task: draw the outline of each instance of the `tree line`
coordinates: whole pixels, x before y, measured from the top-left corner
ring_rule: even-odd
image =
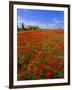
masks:
[[[20,28],[18,27],[17,26],[18,31],[24,31],[35,30],[39,30],[40,28],[38,26],[34,26],[30,25],[26,27],[25,26],[22,22],[22,24]]]

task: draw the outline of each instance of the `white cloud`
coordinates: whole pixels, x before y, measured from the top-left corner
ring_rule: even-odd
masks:
[[[57,24],[51,23],[47,25],[50,27],[53,27]]]
[[[53,29],[65,28],[64,27],[63,22],[57,18],[53,18],[49,24],[48,23],[48,28]]]
[[[54,23],[49,23],[48,26],[48,28],[52,29],[56,28],[56,24]]]
[[[23,22],[25,27],[26,27],[30,25],[35,26],[39,26],[41,28],[48,28],[53,29],[58,28],[56,29],[60,28],[63,28],[64,27],[62,23],[56,18],[53,19],[51,23],[46,24],[39,21],[36,21],[26,20],[19,16],[18,17],[18,27],[21,27]]]
[[[62,23],[59,19],[55,18],[54,17],[53,22],[57,24]]]
[[[28,21],[19,16],[18,17],[18,27],[22,27],[21,26],[23,22],[25,26],[26,27],[30,25],[35,26],[39,26],[41,28],[47,28],[49,26],[46,24],[42,23],[39,21],[32,21],[30,20]]]

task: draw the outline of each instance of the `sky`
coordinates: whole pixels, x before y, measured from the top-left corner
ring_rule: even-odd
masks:
[[[33,26],[39,26],[39,28],[46,29],[64,29],[64,11],[56,11],[52,10],[54,11],[50,10],[40,10],[26,9],[17,9],[17,25],[20,29],[22,27],[22,23],[23,23],[25,27],[32,25]]]

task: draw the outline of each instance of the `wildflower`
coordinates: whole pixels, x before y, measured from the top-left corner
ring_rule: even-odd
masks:
[[[33,74],[34,72],[34,68],[31,68],[30,70],[30,74]]]
[[[48,78],[52,78],[53,71],[49,69],[46,71],[46,77]]]
[[[42,76],[42,72],[37,72],[37,74],[36,72],[37,76]]]

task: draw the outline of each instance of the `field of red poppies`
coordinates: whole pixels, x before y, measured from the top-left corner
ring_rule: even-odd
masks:
[[[64,30],[38,30],[34,31],[26,31],[18,32],[17,35],[17,80],[31,80],[46,79],[51,79],[64,78]]]

